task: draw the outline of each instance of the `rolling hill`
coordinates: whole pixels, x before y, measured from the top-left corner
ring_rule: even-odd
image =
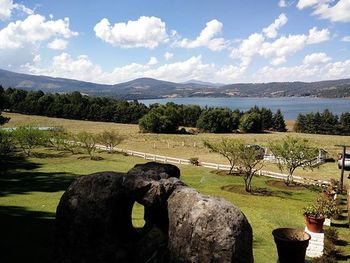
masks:
[[[65,93],[75,91],[97,96],[110,96],[128,99],[142,99],[153,98],[176,97],[228,97],[232,96],[253,97],[273,97],[296,96],[335,97],[349,97],[350,79],[346,79],[312,82],[283,82],[261,83],[242,83],[219,86],[215,83],[204,82],[196,80],[192,80],[182,83],[178,83],[148,78],[140,78],[126,82],[112,85],[92,83],[70,79],[49,77],[18,73],[0,69],[0,85],[6,88],[10,87],[31,90],[41,90],[45,92],[58,93]]]

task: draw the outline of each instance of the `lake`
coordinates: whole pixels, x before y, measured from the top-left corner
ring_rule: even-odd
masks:
[[[208,106],[209,107],[227,107],[233,109],[238,109],[242,111],[245,111],[254,106],[270,108],[275,113],[277,109],[281,109],[285,119],[295,119],[299,113],[306,113],[320,111],[321,113],[324,109],[328,109],[335,114],[339,115],[344,112],[350,112],[350,99],[331,99],[307,97],[291,97],[269,98],[234,97],[228,98],[198,98],[193,97],[189,98],[175,98],[157,99],[139,100],[147,106],[154,103],[166,104],[168,102],[172,102],[179,104],[192,105],[190,104],[198,105],[202,107]]]

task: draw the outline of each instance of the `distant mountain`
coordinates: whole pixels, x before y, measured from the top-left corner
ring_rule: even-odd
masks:
[[[77,91],[91,95],[102,96],[111,96],[120,98],[131,99],[163,98],[168,97],[230,97],[234,96],[251,97],[273,97],[296,96],[335,97],[340,98],[345,97],[349,97],[350,79],[346,79],[312,82],[283,82],[261,83],[246,83],[215,86],[220,84],[204,82],[196,80],[191,80],[184,83],[178,83],[148,78],[141,78],[126,82],[113,85],[101,84],[94,83],[62,78],[58,78],[17,73],[0,69],[0,85],[6,88],[10,87],[31,90],[41,90],[45,92],[58,93]]]
[[[220,83],[216,83],[206,82],[198,80],[193,79],[182,83],[183,84],[195,84],[199,85],[206,87],[217,87],[224,86],[224,84]]]

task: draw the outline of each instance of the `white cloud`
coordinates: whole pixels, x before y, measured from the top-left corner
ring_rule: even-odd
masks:
[[[291,67],[278,67],[280,68],[266,66],[256,72],[253,77],[257,82],[285,81],[305,81],[326,80],[343,78],[347,78],[350,74],[350,60],[345,60],[332,63],[329,63],[325,65],[305,64],[300,65]]]
[[[166,52],[164,55],[165,60],[167,61],[173,58],[174,54],[169,52]]]
[[[206,23],[206,27],[201,31],[198,37],[194,40],[190,40],[186,38],[179,40],[175,41],[173,44],[174,48],[175,47],[191,48],[206,47],[213,51],[220,51],[226,48],[227,48],[227,43],[224,38],[215,38],[217,35],[222,33],[222,29],[223,25],[220,21],[214,19]]]
[[[29,15],[33,14],[34,13],[33,10],[30,9],[21,4],[17,4],[13,3],[13,0],[0,0],[0,20],[5,20],[10,18],[12,14],[12,10],[18,10]]]
[[[287,6],[286,3],[286,1],[284,0],[279,0],[278,5],[279,7],[283,7],[282,8]]]
[[[276,38],[278,33],[277,30],[287,23],[288,19],[286,15],[283,13],[281,14],[280,14],[278,18],[269,26],[263,29],[264,34],[265,32],[266,37],[271,38]]]
[[[302,9],[313,6],[319,3],[321,1],[317,0],[299,0],[297,4],[297,8]]]
[[[331,58],[327,56],[327,54],[322,52],[320,53],[313,53],[309,55],[306,55],[303,60],[303,64],[311,65],[315,65],[323,63],[325,63],[331,60]]]
[[[142,77],[149,77],[178,82],[182,82],[189,79],[199,79],[205,81],[223,82],[228,83],[242,78],[246,68],[245,67],[228,65],[219,67],[214,64],[209,64],[203,63],[201,55],[192,57],[187,60],[164,64],[157,67],[148,63],[144,64],[134,63],[119,67],[117,67],[110,71],[103,71],[100,65],[95,65],[88,57],[83,55],[76,58],[67,53],[63,53],[55,56],[47,69],[33,62],[24,64],[21,69],[32,74],[69,78],[100,83],[114,84]]]
[[[297,6],[300,9],[302,9],[310,7],[314,10],[312,14],[315,15],[319,16],[320,18],[329,20],[333,22],[350,22],[350,1],[348,0],[341,0],[337,1],[334,5],[334,0],[299,0]]]
[[[41,62],[41,58],[40,54],[38,54],[34,56],[33,60],[33,64],[37,64]]]
[[[309,30],[309,35],[307,40],[307,44],[315,44],[323,42],[329,40],[330,36],[330,33],[328,29],[317,30],[317,28],[315,27]]]
[[[168,41],[168,36],[166,30],[166,25],[160,18],[154,17],[141,16],[138,20],[134,21],[129,21],[126,23],[118,23],[111,25],[108,19],[104,18],[99,22],[95,25],[94,30],[97,37],[108,43],[118,47],[127,48],[134,48],[143,47],[152,49],[156,47],[160,44]]]
[[[43,41],[47,41],[52,37],[58,36],[68,38],[78,35],[78,33],[74,32],[69,29],[69,18],[54,20],[46,21],[45,17],[37,14],[35,15],[30,15],[24,21],[18,20],[18,21],[9,23],[7,26],[0,31],[0,49],[16,49],[21,48],[29,44],[37,44]]]
[[[158,62],[157,58],[155,57],[151,57],[148,63],[146,64],[152,66],[157,64]]]
[[[68,42],[66,40],[62,39],[57,39],[57,38],[55,39],[51,42],[47,44],[47,47],[54,50],[62,50],[66,49]]]
[[[344,36],[342,39],[342,41],[346,42],[350,42],[350,36]]]
[[[269,59],[272,65],[279,65],[285,62],[287,57],[303,49],[307,45],[315,44],[320,43],[326,41],[330,38],[330,33],[328,29],[323,29],[319,30],[315,27],[310,29],[308,35],[303,34],[283,36],[279,38],[272,42],[267,42],[263,34],[257,33],[251,34],[248,38],[242,41],[239,47],[232,50],[230,56],[234,59],[240,59],[242,64],[243,62],[247,67],[252,60],[253,57],[257,55]]]

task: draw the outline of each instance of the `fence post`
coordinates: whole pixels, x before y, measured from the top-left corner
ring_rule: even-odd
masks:
[[[348,215],[349,227],[350,229],[350,184],[348,187]]]

